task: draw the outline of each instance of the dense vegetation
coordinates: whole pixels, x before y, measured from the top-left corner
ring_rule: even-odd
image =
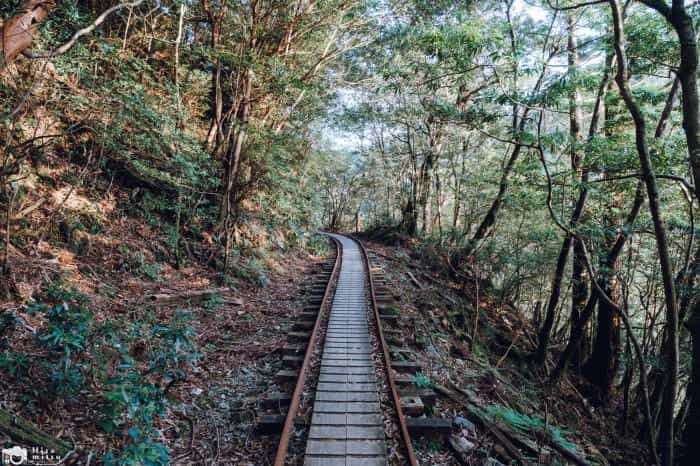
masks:
[[[244,277],[265,286],[264,255],[316,247],[313,229],[368,230],[411,244],[439,262],[455,281],[484,278],[497,301],[518,307],[534,334],[527,369],[541,373],[551,387],[570,377],[591,402],[632,425],[647,447],[648,464],[692,464],[700,449],[700,353],[700,254],[695,217],[700,191],[700,104],[696,26],[700,16],[698,3],[679,0],[414,1],[308,0],[136,0],[127,4],[109,0],[14,0],[1,3],[0,112],[0,230],[1,370],[12,377],[40,376],[47,382],[27,393],[24,402],[36,413],[79,402],[90,377],[103,416],[99,425],[109,434],[129,420],[127,442],[104,458],[108,462],[160,464],[169,456],[153,435],[153,419],[163,413],[168,387],[184,376],[199,353],[189,340],[191,315],[181,310],[164,321],[143,314],[104,318],[91,310],[91,297],[75,289],[49,270],[65,249],[101,264],[97,276],[116,270],[147,281],[161,278],[160,262],[178,271],[196,265],[216,271],[218,281],[229,286]],[[13,331],[28,321],[19,312],[42,323],[35,340],[40,363],[11,345]],[[146,256],[126,238],[157,244]]]

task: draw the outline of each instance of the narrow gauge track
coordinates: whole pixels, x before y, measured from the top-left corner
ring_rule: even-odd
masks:
[[[318,313],[286,416],[274,462],[276,466],[285,465],[296,418],[306,382],[312,369],[311,361],[315,352],[322,354],[314,400],[311,424],[308,431],[304,464],[324,466],[351,465],[387,465],[387,442],[385,437],[384,422],[387,413],[382,413],[370,334],[369,318],[374,320],[381,359],[385,370],[383,374],[391,396],[395,417],[398,421],[406,462],[412,466],[417,464],[390,365],[389,352],[382,329],[368,255],[359,241],[341,235],[327,234],[336,244],[337,257],[321,303],[321,312],[328,307],[333,281],[337,281],[323,342],[319,338],[324,312]]]

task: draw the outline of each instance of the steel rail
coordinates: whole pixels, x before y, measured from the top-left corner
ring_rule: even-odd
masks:
[[[377,327],[380,345],[382,350],[387,379],[389,383],[392,399],[397,415],[403,441],[405,445],[410,466],[417,466],[417,461],[415,457],[411,440],[401,406],[400,400],[391,368],[391,362],[381,323],[381,320],[376,300],[375,289],[371,269],[371,264],[366,249],[360,240],[352,236],[351,237],[359,246],[362,253],[367,270],[368,279],[372,306]]]
[[[332,286],[340,270],[342,259],[342,244],[334,238],[330,237],[335,244],[336,248],[336,259],[331,274],[327,283],[312,332],[306,350],[304,359],[290,403],[283,427],[274,462],[274,466],[284,466],[293,425],[299,406],[312,356],[315,349],[320,329],[324,311],[328,306],[327,306]]]

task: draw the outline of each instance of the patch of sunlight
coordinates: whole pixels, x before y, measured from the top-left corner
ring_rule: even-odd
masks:
[[[97,204],[80,194],[71,186],[65,186],[55,191],[51,194],[52,200],[55,207],[60,207],[73,211],[94,214],[100,214],[100,209]]]

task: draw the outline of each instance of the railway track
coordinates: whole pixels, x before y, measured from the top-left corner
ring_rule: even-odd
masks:
[[[318,309],[302,359],[296,356],[301,365],[283,425],[274,463],[279,466],[296,462],[303,456],[303,465],[359,465],[374,466],[389,464],[388,446],[395,448],[396,439],[387,437],[386,426],[397,424],[402,452],[402,464],[417,465],[391,366],[389,347],[385,339],[377,301],[375,282],[367,253],[359,242],[346,236],[327,234],[336,245],[337,256],[332,266],[326,265],[322,277],[329,277],[322,294],[314,301]],[[294,462],[290,460],[290,444],[295,436],[298,415],[304,404],[310,405],[311,421],[305,434],[306,441],[302,454],[296,453]],[[383,387],[387,387],[390,403],[379,403]]]

